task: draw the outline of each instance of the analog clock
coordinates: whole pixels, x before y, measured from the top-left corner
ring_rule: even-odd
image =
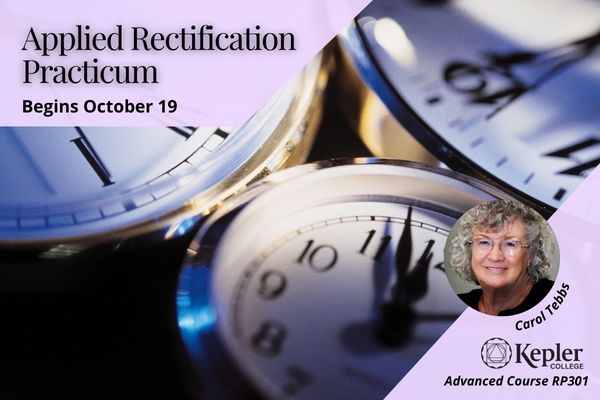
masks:
[[[218,366],[224,357],[215,355],[215,343],[220,343],[243,376],[266,398],[323,399],[331,398],[360,399],[383,398],[437,340],[466,307],[456,295],[447,280],[443,267],[444,244],[451,228],[461,214],[476,204],[505,195],[489,186],[458,174],[417,164],[371,159],[362,159],[302,166],[269,177],[207,220],[190,246],[180,281],[178,296],[179,325],[188,350],[211,388],[232,387],[218,379],[234,380]]]
[[[406,150],[410,145],[409,134],[442,162],[455,169],[483,176],[535,206],[547,215],[559,206],[600,161],[600,115],[593,105],[600,103],[600,4],[593,1],[518,1],[486,2],[471,0],[441,1],[375,0],[357,17],[353,26],[346,30],[341,40],[347,73],[357,72],[354,88],[362,100],[352,112],[356,125],[368,146],[378,155],[406,157]]]
[[[51,285],[51,280],[42,278],[50,271],[67,270],[69,275],[84,273],[91,260],[85,257],[87,250],[103,245],[102,253],[112,253],[133,238],[144,236],[143,245],[153,246],[190,231],[200,217],[220,201],[245,187],[251,180],[281,167],[299,162],[306,156],[321,114],[322,95],[326,74],[322,55],[317,57],[244,125],[238,128],[220,127],[109,128],[87,127],[41,128],[0,128],[0,248],[5,256],[0,267],[0,276],[7,275],[3,282],[15,282],[17,289],[39,280],[40,285]],[[79,259],[77,268],[59,266],[74,258]],[[44,268],[51,258],[52,267]]]

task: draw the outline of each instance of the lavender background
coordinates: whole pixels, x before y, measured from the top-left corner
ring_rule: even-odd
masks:
[[[436,399],[443,398],[447,400],[479,398],[492,399],[597,399],[600,392],[600,325],[598,307],[600,303],[600,275],[598,261],[600,257],[600,205],[597,200],[600,193],[600,170],[596,169],[577,189],[549,220],[559,243],[561,259],[559,272],[554,288],[543,302],[525,313],[508,317],[493,317],[468,309],[404,378],[386,398],[390,400],[405,399],[407,394],[412,395],[418,393],[421,398]],[[558,370],[547,368],[534,369],[525,364],[514,364],[515,343],[532,343],[531,347],[545,348],[560,343],[561,347],[583,348],[582,359],[584,370]],[[503,338],[513,346],[513,360],[502,369],[492,369],[483,364],[480,354],[483,343],[493,337]],[[571,286],[560,308],[551,315],[545,309],[546,321],[529,329],[518,331],[514,327],[517,321],[535,318],[550,303],[563,282]],[[443,386],[448,376],[455,378],[459,375],[464,378],[473,377],[499,377],[504,374],[504,383],[502,387]],[[508,376],[527,377],[549,377],[550,385],[546,387],[526,387],[506,386]],[[554,375],[559,376],[588,376],[587,387],[551,386]]]
[[[259,0],[252,1],[224,0],[217,1],[173,0],[167,3],[157,0],[105,0],[101,2],[84,2],[75,0],[35,1],[20,2],[8,0],[0,0],[0,88],[0,126],[32,126],[93,125],[97,126],[234,125],[242,124],[355,16],[370,1],[366,0],[305,0],[301,1]],[[22,51],[29,28],[33,26],[38,34],[42,32],[75,32],[75,24],[90,25],[93,31],[114,32],[116,24],[123,24],[124,49],[131,46],[129,26],[144,26],[153,32],[173,32],[192,25],[213,24],[214,31],[239,32],[259,24],[262,32],[291,32],[295,34],[297,52],[132,52],[128,51],[110,52],[73,52],[65,57],[52,56],[44,57],[33,51]],[[44,84],[23,84],[23,59],[36,59],[47,65],[78,65],[96,57],[105,65],[155,64],[159,72],[159,84],[141,85],[72,84],[68,85]],[[155,106],[153,114],[100,114],[96,113],[58,114],[50,118],[32,113],[22,114],[22,100],[81,102],[90,98],[100,101],[129,99],[133,101],[151,101],[156,103],[162,99],[176,99],[180,105],[176,115],[161,114]]]

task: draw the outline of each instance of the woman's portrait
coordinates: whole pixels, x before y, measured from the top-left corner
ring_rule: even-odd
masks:
[[[505,316],[521,313],[538,304],[552,288],[558,267],[558,250],[555,237],[547,222],[534,210],[516,201],[496,200],[475,206],[459,219],[450,236],[446,246],[445,265],[450,282],[461,299],[469,306],[485,314]]]

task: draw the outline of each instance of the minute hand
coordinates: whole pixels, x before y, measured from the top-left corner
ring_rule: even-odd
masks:
[[[376,333],[379,340],[384,344],[391,346],[397,346],[405,344],[411,337],[416,316],[412,308],[412,303],[425,296],[427,289],[427,276],[432,257],[431,249],[434,243],[433,239],[429,243],[413,269],[409,272],[410,263],[412,252],[412,245],[411,222],[412,208],[409,208],[403,231],[397,247],[395,260],[396,274],[396,283],[392,291],[392,298],[381,306],[381,317]]]

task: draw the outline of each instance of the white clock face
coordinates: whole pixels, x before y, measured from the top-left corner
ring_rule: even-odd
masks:
[[[0,240],[21,241],[56,239],[101,235],[140,224],[157,222],[166,215],[171,215],[192,200],[199,203],[198,196],[218,189],[225,194],[241,189],[236,186],[252,178],[253,168],[262,169],[279,145],[283,147],[292,135],[300,135],[311,119],[308,113],[316,97],[320,95],[318,80],[322,58],[317,57],[307,67],[275,96],[245,124],[240,128],[220,127],[106,128],[90,127],[38,128],[0,128]],[[198,204],[207,208],[213,204]]]
[[[189,128],[4,128],[0,129],[0,184],[3,189],[0,195],[0,227],[5,235],[11,236],[30,235],[34,236],[45,230],[51,231],[100,223],[104,220],[122,219],[125,214],[144,208],[150,208],[176,190],[178,185],[177,177],[185,178],[201,165],[211,153],[218,150],[230,133],[231,129],[213,128]]]
[[[474,0],[460,0],[445,2],[376,0],[357,17],[358,30],[375,67],[384,78],[372,83],[376,88],[391,85],[391,96],[384,100],[393,112],[404,102],[410,109],[418,128],[410,130],[416,137],[431,146],[433,134],[438,147],[432,150],[446,162],[456,164],[456,158],[444,159],[444,154],[450,154],[507,186],[543,204],[557,208],[600,161],[600,115],[594,105],[600,103],[600,2],[580,0],[483,2]]]
[[[288,230],[258,254],[245,254],[240,263],[239,277],[231,291],[215,293],[215,303],[227,303],[223,325],[224,334],[230,337],[230,350],[240,355],[244,362],[256,369],[256,377],[273,398],[279,398],[282,393],[300,399],[335,398],[356,399],[383,398],[411,368],[464,310],[465,306],[455,295],[442,269],[444,243],[454,220],[442,214],[400,204],[355,201],[348,203],[320,206],[279,222]]]
[[[460,176],[411,164],[385,165],[370,160],[373,164],[337,166],[305,173],[275,185],[254,199],[237,215],[220,240],[211,264],[213,274],[209,303],[217,318],[217,330],[227,349],[249,379],[268,397],[305,399],[336,398],[354,399],[383,398],[412,367],[465,309],[448,282],[443,269],[443,250],[448,233],[459,216],[473,205],[496,197],[500,192]],[[206,310],[201,304],[206,296],[193,290],[199,286],[183,280],[179,299],[181,321],[199,320],[198,310]],[[205,260],[201,238],[198,256]],[[192,258],[187,265],[199,264]],[[190,347],[198,344],[192,338]]]

